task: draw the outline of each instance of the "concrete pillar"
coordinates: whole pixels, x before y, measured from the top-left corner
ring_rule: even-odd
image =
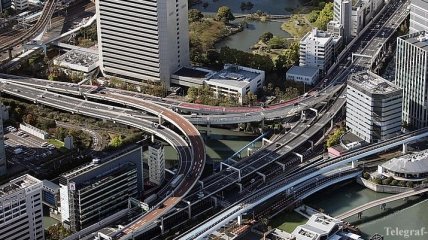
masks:
[[[404,154],[408,153],[407,152],[407,143],[403,143],[402,152]]]
[[[238,225],[241,225],[242,223],[242,215],[239,215],[237,219]]]
[[[217,207],[218,205],[218,200],[215,196],[211,196],[211,197],[214,202],[214,206]]]
[[[151,134],[151,142],[154,143],[155,141],[155,135],[153,134]]]
[[[261,128],[264,129],[265,124],[265,120],[263,117],[261,123]]]
[[[191,209],[191,203],[188,201],[185,202],[188,204],[188,216],[190,220],[192,216]]]
[[[202,190],[204,187],[204,183],[202,181],[198,180],[198,181],[201,185]]]
[[[285,164],[280,163],[280,162],[275,161],[275,163],[282,167],[282,171],[285,171]]]
[[[163,236],[164,232],[164,219],[165,218],[161,217],[160,224],[161,233]]]
[[[387,209],[386,208],[386,203],[384,203],[380,205],[380,209],[383,210]]]
[[[301,120],[304,120],[305,118],[305,113],[303,110],[301,113]]]
[[[247,148],[247,156],[250,156],[252,151],[252,148]]]
[[[354,168],[358,167],[357,161],[352,161],[352,168]]]
[[[162,115],[159,115],[158,118],[159,123],[158,121],[159,125],[162,125],[163,121]]]
[[[362,217],[362,212],[359,212],[357,215],[358,219],[361,219]]]
[[[304,158],[303,160],[303,155],[295,152],[292,152],[293,154],[300,158],[301,162],[303,162]]]
[[[236,183],[239,187],[240,189],[239,193],[241,193],[243,189],[242,184],[240,183]]]
[[[268,143],[270,144],[273,142],[268,139],[264,138],[262,138],[262,146],[265,146],[267,142]]]
[[[330,126],[330,128],[333,128],[334,124],[334,122],[332,118],[330,122],[331,123]]]
[[[12,48],[10,49],[8,49],[8,53],[9,59],[10,60],[13,58],[12,53]]]
[[[307,141],[311,144],[311,148],[309,149],[313,150],[314,146],[314,141],[310,140]]]
[[[257,172],[255,173],[259,175],[263,178],[263,182],[267,181],[266,180],[266,175],[259,172]]]
[[[210,123],[208,123],[207,126],[207,136],[210,136],[210,131],[211,133],[210,127]]]

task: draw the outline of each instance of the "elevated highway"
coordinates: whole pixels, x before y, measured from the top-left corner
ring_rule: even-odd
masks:
[[[74,113],[85,115],[96,118],[109,120],[138,128],[153,134],[162,138],[173,146],[179,154],[180,166],[178,174],[183,174],[185,177],[177,187],[170,189],[171,193],[154,207],[146,214],[122,230],[123,235],[127,235],[153,221],[162,216],[174,207],[182,199],[198,180],[203,170],[205,162],[205,147],[203,141],[196,128],[185,119],[173,111],[139,99],[130,99],[125,97],[118,100],[127,102],[129,104],[138,105],[150,113],[155,114],[172,123],[186,136],[186,140],[168,128],[162,127],[154,127],[153,123],[140,118],[131,114],[118,111],[111,106],[87,101],[21,85],[9,82],[3,82],[0,88],[0,91],[7,94],[32,101],[36,103],[42,104]]]
[[[343,220],[357,214],[359,214],[371,208],[385,204],[391,202],[401,199],[407,198],[413,196],[422,194],[428,192],[428,188],[423,188],[421,189],[415,189],[403,193],[397,194],[387,197],[369,202],[360,206],[350,210],[335,217],[336,218],[340,220]]]
[[[6,51],[11,49],[17,45],[29,40],[34,37],[38,34],[44,31],[44,30],[52,16],[55,10],[57,2],[56,0],[46,0],[45,3],[42,14],[38,20],[35,25],[34,25],[28,30],[13,37],[13,39],[0,43],[0,52]]]

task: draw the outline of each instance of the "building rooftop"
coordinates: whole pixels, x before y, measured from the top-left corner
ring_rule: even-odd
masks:
[[[88,51],[84,51],[76,49],[73,49],[60,56],[55,59],[56,64],[61,65],[59,66],[69,67],[73,68],[73,66],[79,66],[83,67],[88,68],[92,67],[98,63],[99,57],[97,53],[95,53]]]
[[[198,78],[204,78],[211,72],[209,71],[204,71],[200,69],[194,68],[182,67],[177,71],[173,74],[175,75],[187,77]]]
[[[414,45],[426,51],[428,51],[428,32],[422,31],[420,32],[419,32],[402,36],[401,38],[409,43]]]
[[[318,73],[319,69],[315,67],[303,66],[292,66],[287,72],[287,74],[298,75],[309,77],[312,77]]]
[[[293,235],[295,236],[297,240],[318,240],[322,236],[331,234],[336,227],[338,225],[342,223],[340,220],[331,217],[322,213],[318,213],[311,216],[306,224],[299,226],[293,231]]]
[[[356,87],[361,90],[366,92],[368,94],[387,94],[396,92],[401,90],[399,87],[383,78],[369,71],[365,72],[361,72],[352,74],[348,80],[348,84],[351,86]]]
[[[316,41],[318,45],[324,46],[326,44],[332,39],[331,34],[325,31],[319,30],[316,28],[314,28],[304,36],[300,42],[303,43],[305,43],[310,40],[312,41]]]
[[[383,164],[382,163],[382,167],[391,171],[401,173],[415,174],[420,173],[428,173],[428,150],[427,150],[420,152],[403,156],[396,158],[394,158]]]
[[[205,81],[209,84],[211,82],[222,84],[229,86],[243,88],[247,86],[249,82],[258,77],[264,71],[253,69],[253,72],[248,68],[240,67],[242,66],[230,65],[226,64],[224,69],[214,74]]]
[[[10,182],[0,186],[0,197],[11,194],[20,190],[22,190],[36,184],[41,183],[41,181],[27,174],[26,174],[22,176],[14,179],[10,181]]]

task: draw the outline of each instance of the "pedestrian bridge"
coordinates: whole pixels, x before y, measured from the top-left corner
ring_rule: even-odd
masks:
[[[417,195],[428,192],[428,188],[423,188],[421,189],[419,188],[402,193],[387,197],[370,202],[355,208],[351,210],[334,217],[340,220],[343,220],[357,214],[361,214],[362,212],[371,208],[391,202],[401,199],[403,199],[412,196]]]

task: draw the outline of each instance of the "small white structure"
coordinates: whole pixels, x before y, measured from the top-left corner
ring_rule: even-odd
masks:
[[[337,219],[331,217],[325,214],[318,213],[311,216],[306,224],[298,226],[292,233],[296,240],[319,240],[323,239],[334,240],[341,239],[364,240],[358,235],[349,233],[342,231],[343,222]]]
[[[397,180],[420,182],[424,180],[428,179],[428,152],[427,150],[420,152],[415,154],[411,154],[394,158],[379,166],[378,167],[378,173],[379,173],[386,177],[392,177]]]
[[[229,64],[226,64],[223,70],[209,76],[205,82],[214,92],[215,96],[219,97],[224,96],[234,96],[238,98],[240,103],[242,104],[244,96],[250,92],[256,93],[257,89],[262,88],[265,78],[265,73],[264,71],[241,66]]]
[[[47,132],[37,128],[31,125],[25,123],[21,123],[19,128],[23,131],[28,133],[34,136],[44,140],[48,138],[49,136],[49,134]]]
[[[394,136],[401,132],[402,90],[392,83],[373,73],[369,72],[362,72],[351,75],[347,82],[346,126],[351,132],[362,139],[367,142],[374,142]]]
[[[309,85],[312,85],[318,81],[319,77],[319,72],[318,68],[313,67],[299,66],[293,66],[287,71],[286,76],[286,80],[290,80],[300,82],[302,82]]]
[[[334,47],[333,38],[330,33],[323,31],[314,28],[303,37],[300,41],[300,48],[299,65],[302,66],[314,67],[318,68],[321,72],[326,73],[328,69],[333,63],[333,57]]]
[[[152,146],[149,146],[149,155],[148,159],[149,171],[149,181],[155,184],[160,185],[161,185],[164,180],[165,176],[165,155],[163,146],[160,144],[156,144]]]
[[[73,136],[69,136],[71,135],[67,136],[64,139],[64,146],[66,149],[70,149],[69,150],[74,148]]]

